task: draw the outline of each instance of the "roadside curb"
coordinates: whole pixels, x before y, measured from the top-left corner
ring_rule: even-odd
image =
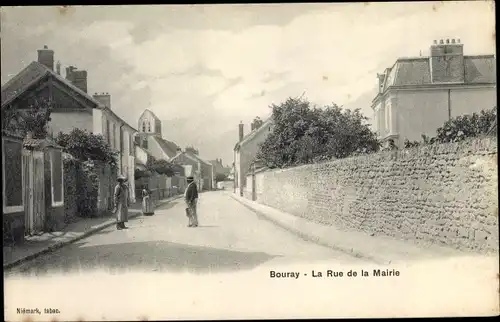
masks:
[[[58,242],[43,249],[39,251],[21,258],[9,263],[3,265],[4,270],[17,266],[23,263],[34,259],[40,256],[51,252],[90,236],[117,223],[114,219],[110,219],[110,220],[99,225],[87,231],[80,235],[67,240]],[[164,200],[154,207],[157,208],[161,206],[166,203],[173,201],[180,198],[182,196],[176,196],[171,198]],[[141,216],[142,212],[139,210],[135,210],[128,215],[129,219],[135,218]]]
[[[276,219],[272,216],[268,214],[263,211],[257,209],[251,205],[252,201],[241,200],[241,196],[240,198],[230,193],[231,198],[237,201],[244,206],[257,214],[264,219],[269,221],[283,229],[294,234],[303,239],[331,249],[345,253],[350,255],[356,258],[364,259],[375,263],[381,265],[386,265],[391,263],[391,260],[379,257],[375,257],[358,250],[353,247],[342,246],[334,244],[324,239],[313,234],[302,231],[284,223]]]

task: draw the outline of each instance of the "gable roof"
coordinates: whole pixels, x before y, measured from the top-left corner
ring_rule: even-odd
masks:
[[[271,125],[272,121],[272,117],[269,117],[269,118],[265,120],[259,128],[255,129],[247,134],[247,135],[243,137],[242,141],[236,143],[234,150],[238,149],[241,145],[243,145],[251,140],[259,133],[260,133],[270,125]]]
[[[138,131],[126,122],[111,109],[105,106],[91,95],[83,91],[71,82],[44,65],[36,61],[33,61],[26,67],[7,82],[1,89],[1,108],[3,108],[28,90],[32,86],[49,74],[51,76],[92,103],[98,108],[106,110],[110,112],[115,117],[131,129],[136,132]]]
[[[184,152],[186,155],[191,156],[191,157],[196,159],[202,163],[206,164],[204,165],[214,166],[211,163],[203,159],[197,155],[189,152]]]
[[[383,87],[383,93],[391,86],[433,85],[431,74],[430,57],[403,58],[399,58],[392,67],[386,69]],[[477,56],[464,56],[464,80],[463,84],[469,85],[474,84],[496,84],[496,60],[494,55],[479,55]]]
[[[59,81],[73,90],[95,105],[100,108],[104,107],[101,103],[94,98],[71,83],[71,82],[39,62],[33,61],[5,84],[1,89],[1,106],[2,108],[27,91],[31,86],[35,84],[47,75],[51,75]]]
[[[167,156],[172,157],[176,156],[177,152],[177,150],[179,147],[177,144],[171,141],[166,140],[158,136],[153,136],[154,139],[158,144],[163,151]]]

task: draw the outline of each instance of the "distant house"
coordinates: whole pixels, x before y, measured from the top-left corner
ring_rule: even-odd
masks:
[[[173,163],[181,165],[188,165],[191,170],[191,174],[186,173],[186,177],[190,175],[194,177],[200,191],[205,190],[212,190],[214,187],[214,180],[215,176],[214,172],[214,168],[212,164],[204,160],[197,155],[189,152],[183,151],[179,148],[177,155],[173,157],[170,161]]]
[[[102,134],[113,149],[119,153],[117,162],[123,175],[127,176],[131,185],[130,193],[131,200],[135,201],[135,194],[133,185],[134,179],[134,159],[133,136],[137,131],[111,110],[111,96],[107,93],[96,94],[92,96],[87,93],[87,70],[78,70],[73,66],[66,67],[66,77],[62,78],[59,62],[54,72],[54,51],[49,49],[46,46],[38,51],[38,61],[34,61],[7,82],[1,89],[1,104],[2,112],[9,109],[27,109],[36,101],[42,100],[51,101],[53,107],[49,128],[52,135],[56,135],[60,132],[68,133],[75,128],[86,130],[95,134]],[[106,198],[106,202],[110,203],[110,196]]]
[[[234,169],[233,171],[235,192],[243,196],[243,191],[246,184],[246,176],[251,165],[255,160],[260,144],[264,142],[271,131],[273,127],[272,119],[270,118],[263,122],[261,126],[255,129],[252,123],[251,132],[244,136],[244,123],[239,123],[239,141],[234,148]]]
[[[405,139],[412,141],[420,141],[422,133],[434,137],[437,129],[450,119],[465,114],[470,114],[494,107],[497,99],[496,90],[496,60],[495,55],[466,56],[459,39],[434,41],[430,49],[430,56],[426,57],[404,58],[399,58],[392,67],[386,69],[384,73],[378,75],[379,89],[377,94],[372,103],[377,134],[380,139],[386,142],[392,139],[398,147],[403,147]]]
[[[212,160],[208,161],[214,166],[214,169],[215,175],[222,174],[226,176],[228,176],[231,170],[231,168],[229,167],[225,167],[222,162],[222,159],[215,159],[217,160]]]

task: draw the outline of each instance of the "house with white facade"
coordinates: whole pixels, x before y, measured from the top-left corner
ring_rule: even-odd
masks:
[[[379,138],[387,143],[391,138],[398,147],[403,147],[406,139],[410,141],[420,141],[422,134],[435,137],[437,129],[450,119],[461,115],[470,114],[495,107],[497,102],[496,87],[496,58],[494,54],[469,56],[464,54],[464,46],[459,39],[442,39],[433,43],[430,48],[430,56],[425,57],[403,58],[397,59],[395,63],[378,76],[379,86],[378,92],[372,102],[376,130]]]
[[[87,93],[87,71],[78,69],[73,66],[67,67],[65,78],[61,74],[61,63],[54,64],[54,51],[45,46],[38,51],[38,60],[32,62],[2,86],[1,96],[2,102],[2,109],[25,109],[41,100],[50,101],[52,105],[51,120],[48,125],[50,133],[54,136],[60,132],[68,133],[77,128],[96,134],[102,134],[111,146],[118,154],[117,163],[122,174],[128,177],[131,186],[130,193],[131,201],[135,202],[134,175],[134,150],[133,146],[134,136],[137,131],[114,112],[111,107],[111,97],[108,93],[104,93],[91,95]]]
[[[252,163],[254,162],[260,146],[266,139],[273,128],[272,118],[270,117],[262,123],[259,127],[255,128],[252,122],[251,131],[246,135],[244,135],[244,124],[240,121],[239,128],[239,139],[234,148],[234,165],[232,174],[234,177],[234,192],[242,196],[243,196],[246,185],[246,178]]]

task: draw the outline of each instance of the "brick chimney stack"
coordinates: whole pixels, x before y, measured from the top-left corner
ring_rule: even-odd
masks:
[[[38,62],[44,65],[49,68],[49,69],[54,70],[54,51],[49,49],[47,45],[44,45],[44,48],[38,50]]]
[[[244,123],[243,125],[242,121],[240,121],[239,128],[239,141],[240,143],[243,139],[244,135]]]
[[[453,82],[454,83],[460,83],[464,82],[465,67],[464,60],[464,54],[463,45],[460,41],[460,39],[440,39],[438,43],[436,39],[431,46],[430,51],[431,77],[432,82],[439,83]]]
[[[110,94],[106,92],[107,93],[96,93],[93,95],[94,99],[95,99],[104,105],[108,108],[111,109],[111,99]]]
[[[86,93],[87,93],[87,71],[83,70],[77,70],[77,68],[73,66],[70,66],[66,68],[66,79],[68,80],[74,85],[78,88]]]

